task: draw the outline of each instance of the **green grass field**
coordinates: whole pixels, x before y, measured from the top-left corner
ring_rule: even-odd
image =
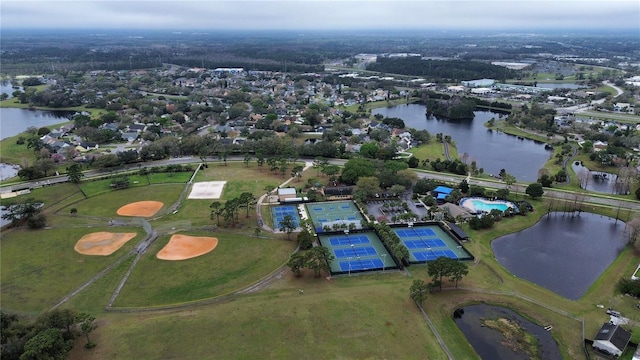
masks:
[[[116,190],[91,197],[68,206],[69,210],[72,207],[76,208],[78,215],[98,216],[106,219],[118,216],[116,212],[120,207],[133,202],[149,200],[164,202],[164,210],[172,205],[177,201],[180,194],[184,188],[185,184],[167,184],[165,185],[159,185],[145,186],[120,190]]]
[[[157,260],[156,255],[168,242],[170,235],[165,235],[160,238],[148,249],[130,277],[114,305],[116,307],[140,307],[173,304],[199,300],[219,296],[239,289],[258,280],[287,261],[289,256],[295,249],[294,242],[261,239],[241,235],[215,232],[199,233],[188,232],[188,235],[218,237],[218,245],[213,251],[193,259],[178,261]]]
[[[110,228],[100,228],[74,227],[44,230],[28,230],[24,229],[12,230],[7,233],[3,232],[0,256],[0,277],[2,284],[1,301],[3,309],[13,309],[25,312],[39,312],[52,306],[65,295],[78,287],[130,250],[140,239],[141,228],[117,228],[116,232],[136,232],[140,234],[110,256],[89,256],[78,253],[74,250],[75,243],[86,233],[101,231],[115,231]]]

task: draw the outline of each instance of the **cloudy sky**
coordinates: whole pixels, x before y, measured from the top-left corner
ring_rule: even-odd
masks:
[[[353,29],[428,29],[459,30],[592,29],[623,30],[640,30],[640,1],[606,0],[597,1],[591,0],[426,0],[400,1],[380,0],[376,1],[304,0],[277,1],[271,0],[238,0],[234,1],[208,0],[179,1],[173,0],[115,0],[103,1],[81,0],[72,1],[40,0],[0,0],[0,28],[5,29],[26,28],[79,29],[169,29],[173,30],[260,29],[330,30]]]

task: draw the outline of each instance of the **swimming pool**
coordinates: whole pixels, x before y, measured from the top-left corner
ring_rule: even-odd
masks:
[[[513,208],[517,213],[518,211],[517,206],[511,202],[502,200],[493,200],[493,201],[477,198],[465,198],[460,201],[460,206],[467,208],[470,212],[474,213],[489,212],[494,209],[499,210],[503,212],[509,208]]]

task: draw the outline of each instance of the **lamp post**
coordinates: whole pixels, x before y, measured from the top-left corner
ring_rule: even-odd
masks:
[[[381,254],[383,267],[382,270],[383,274],[385,269],[385,265],[386,255],[388,254]]]
[[[348,272],[348,276],[350,276],[351,268],[351,263],[352,257],[348,257],[348,265],[349,267]]]

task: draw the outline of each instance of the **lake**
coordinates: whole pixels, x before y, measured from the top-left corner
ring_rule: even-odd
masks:
[[[496,260],[514,275],[532,282],[571,300],[579,300],[612,262],[616,259],[627,243],[624,235],[625,223],[609,217],[583,212],[578,215],[574,213],[553,212],[544,216],[533,226],[524,230],[494,239],[491,244]]]
[[[454,318],[456,323],[476,352],[482,359],[493,360],[527,360],[532,357],[524,351],[516,351],[502,344],[505,336],[499,331],[486,326],[483,321],[487,320],[506,319],[536,338],[539,344],[537,354],[539,359],[550,360],[561,360],[562,356],[555,341],[549,332],[545,331],[543,327],[526,319],[519,314],[507,308],[483,304],[469,305],[455,311]]]
[[[435,117],[427,117],[425,105],[408,104],[391,107],[373,109],[372,114],[380,114],[386,117],[396,117],[404,120],[406,126],[417,129],[430,131],[435,141],[435,134],[440,133],[451,136],[458,150],[459,157],[468,152],[471,159],[476,161],[478,168],[484,168],[484,173],[497,174],[503,169],[516,177],[519,181],[532,182],[537,181],[538,171],[553,154],[553,150],[546,150],[544,144],[487,129],[483,124],[492,118],[498,119],[499,114],[488,111],[475,111],[473,120],[448,120]]]
[[[75,112],[71,111],[50,111],[36,110],[17,108],[0,108],[0,140],[5,138],[17,135],[24,131],[31,126],[39,127],[55,125],[61,123],[68,122]]]

